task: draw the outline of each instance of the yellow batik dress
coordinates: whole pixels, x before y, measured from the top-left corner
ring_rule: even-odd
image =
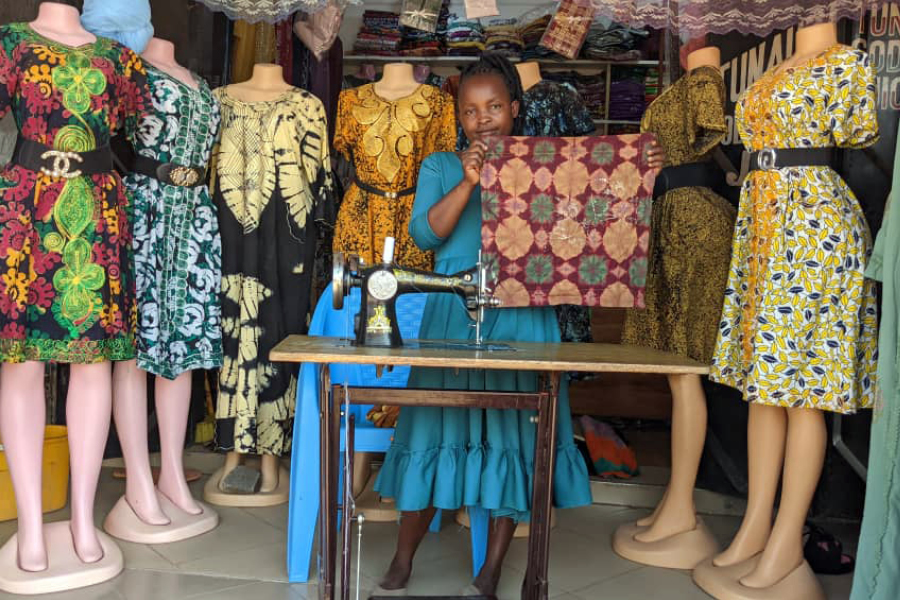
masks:
[[[455,112],[452,98],[435,87],[423,84],[410,95],[390,102],[378,96],[373,83],[340,92],[334,149],[345,156],[355,167],[355,181],[348,189],[338,212],[333,245],[334,252],[356,253],[369,264],[382,256],[385,237],[395,237],[395,262],[408,267],[432,269],[433,255],[418,248],[409,234],[408,229],[420,165],[427,156],[435,152],[454,151],[456,144]],[[364,187],[394,194],[405,190],[410,192],[395,198],[368,191]]]
[[[729,278],[710,378],[741,390],[746,401],[775,406],[812,408],[850,414],[873,404],[877,346],[877,323],[874,284],[863,276],[872,248],[871,235],[855,195],[835,171],[821,165],[751,172],[743,187],[735,233]],[[838,44],[804,64],[776,73],[767,73],[743,94],[735,115],[745,147],[750,153],[765,148],[861,148],[874,144],[878,137],[875,97],[875,74],[866,53]]]

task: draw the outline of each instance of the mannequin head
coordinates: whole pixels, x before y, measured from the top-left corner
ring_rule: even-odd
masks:
[[[457,109],[460,123],[468,140],[473,141],[489,135],[522,135],[523,121],[521,111],[524,95],[518,73],[513,65],[505,58],[498,55],[486,54],[477,62],[469,66],[462,74],[460,79],[457,102]]]
[[[708,46],[706,36],[704,35],[690,39],[681,46],[679,53],[680,66],[683,71],[689,70],[687,63],[687,57],[694,52]]]

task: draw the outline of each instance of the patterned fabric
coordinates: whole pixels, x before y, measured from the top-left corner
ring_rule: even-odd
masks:
[[[496,0],[465,0],[466,19],[476,19],[486,17],[496,16],[500,14],[498,9]]]
[[[172,379],[186,370],[218,368],[222,364],[220,299],[219,292],[221,276],[221,245],[215,207],[206,185],[188,188],[169,185],[141,174],[132,173],[124,179],[133,200],[134,251],[138,304],[137,353],[138,367],[151,373]],[[205,82],[195,77],[200,86],[196,90],[148,64],[147,72],[152,101],[140,118],[135,148],[139,155],[185,166],[206,167],[219,125],[219,106]]]
[[[815,408],[848,414],[873,405],[877,326],[874,283],[863,276],[871,250],[871,236],[859,204],[841,177],[828,167],[802,167],[751,173],[744,184],[735,232],[731,267],[711,375],[711,379],[741,390],[748,401],[777,406]],[[740,98],[735,114],[741,137],[749,152],[768,147],[868,147],[877,141],[875,72],[866,53],[838,44],[811,60],[794,68],[765,74]]]
[[[628,311],[622,334],[623,343],[663,350],[708,364],[712,359],[728,275],[736,210],[729,202],[706,187],[686,187],[670,191],[653,202],[647,285],[645,291],[645,310]],[[727,131],[724,112],[725,88],[720,71],[711,67],[700,67],[683,76],[652,103],[643,117],[642,130],[654,133],[665,151],[669,166],[706,160],[708,152],[719,144]]]
[[[60,179],[12,163],[0,172],[0,253],[5,266],[0,277],[0,361],[9,362],[32,360],[86,363],[133,358],[136,315],[129,220],[126,215],[129,199],[118,175],[114,172]],[[74,48],[43,37],[23,22],[0,27],[0,119],[12,109],[21,136],[62,151],[85,152],[109,145],[111,134],[123,126],[133,141],[138,118],[149,100],[142,60],[129,49],[105,37]]]
[[[506,137],[491,140],[482,174],[482,245],[492,287],[503,308],[568,304],[609,307],[643,307],[652,190],[655,178],[645,159],[652,134],[576,138]]]
[[[242,20],[252,23],[263,21],[270,23],[274,23],[292,16],[295,12],[300,11],[311,13],[317,12],[326,6],[329,0],[197,0],[212,10],[223,12],[232,20]]]
[[[869,10],[888,3],[888,0],[650,0],[590,0],[598,15],[626,25],[662,29],[670,28],[684,36],[693,37],[709,33],[726,34],[736,31],[744,34],[764,37],[775,31],[784,30],[796,25],[808,25],[827,22],[835,22],[844,18],[859,20]]]
[[[576,58],[585,40],[594,16],[593,0],[560,0],[558,8],[541,40],[540,45],[565,57],[571,59]]]
[[[420,164],[430,153],[453,150],[456,143],[454,103],[451,98],[433,86],[422,84],[409,96],[393,101],[384,100],[377,95],[373,83],[340,93],[334,149],[344,155],[354,166],[356,178],[368,185],[385,192],[396,192],[416,186]],[[393,236],[395,240],[395,262],[408,267],[431,269],[433,265],[433,254],[420,249],[410,237],[408,230],[414,195],[409,194],[393,199],[364,191],[354,182],[347,190],[338,213],[334,241],[334,252],[353,252],[371,264],[382,255],[385,237]]]
[[[403,26],[434,33],[437,29],[438,22],[443,0],[403,0],[399,22]]]
[[[289,451],[296,392],[297,368],[268,361],[270,350],[287,335],[306,332],[316,235],[313,211],[327,202],[332,190],[326,121],[322,103],[306,91],[293,88],[274,101],[240,102],[221,88],[214,92],[222,107],[221,141],[214,152],[213,193],[217,203],[222,242],[222,316],[224,363],[220,374],[217,412],[217,446],[242,453],[284,454]]]

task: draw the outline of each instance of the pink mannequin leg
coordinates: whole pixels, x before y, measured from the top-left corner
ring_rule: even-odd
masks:
[[[0,366],[0,432],[15,492],[18,520],[18,565],[20,569],[35,572],[45,570],[48,565],[46,546],[43,538],[42,491],[42,462],[45,419],[45,403],[43,381],[44,363],[30,361],[22,364],[7,363]]]
[[[103,558],[103,551],[96,533],[93,517],[94,500],[110,424],[112,399],[111,380],[111,365],[109,361],[95,364],[72,364],[67,400],[67,421],[71,469],[71,518],[70,525],[76,552],[81,560],[86,563],[96,562]]]
[[[155,377],[155,392],[157,417],[159,425],[161,448],[161,468],[158,483],[159,490],[177,506],[189,514],[198,515],[202,513],[202,509],[193,498],[185,478],[183,466],[183,454],[190,403],[191,385],[191,372],[181,373],[175,380],[169,380],[162,377]]]
[[[148,440],[146,372],[138,368],[135,360],[117,362],[113,370],[113,409],[116,427],[126,466],[126,501],[138,517],[144,522],[151,525],[166,525],[171,522],[160,507],[151,474],[148,446]]]

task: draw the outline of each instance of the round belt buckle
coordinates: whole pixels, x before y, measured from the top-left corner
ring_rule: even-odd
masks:
[[[776,168],[777,153],[775,149],[771,148],[764,148],[758,152],[757,162],[760,170],[767,171],[772,170]]]

